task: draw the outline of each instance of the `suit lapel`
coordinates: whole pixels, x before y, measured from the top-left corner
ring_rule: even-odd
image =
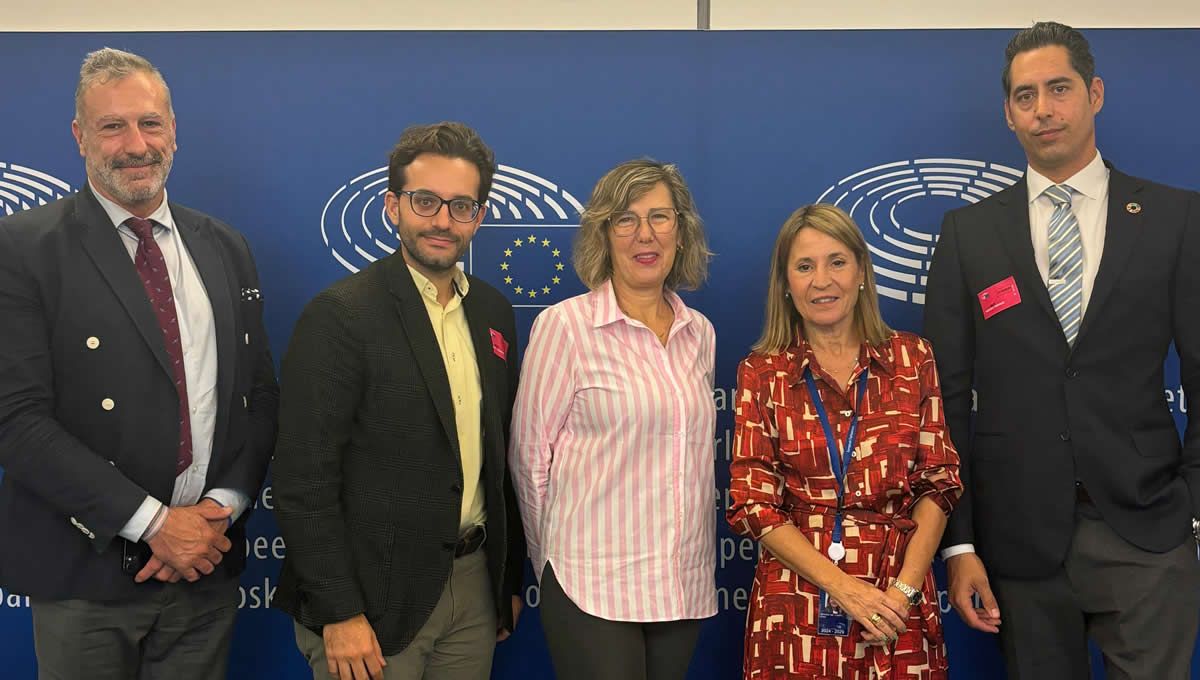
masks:
[[[442,356],[426,307],[401,254],[397,252],[383,261],[384,270],[387,277],[389,290],[396,299],[396,308],[415,359],[433,401],[441,423],[456,457],[460,458],[459,446],[449,382]]]
[[[92,194],[89,187],[84,186],[75,197],[75,218],[82,233],[82,241],[84,248],[126,311],[167,376],[173,376],[161,328],[152,309],[146,292],[131,258],[110,218]]]
[[[236,345],[233,311],[237,307],[230,287],[231,277],[211,232],[184,218],[185,212],[172,205],[172,215],[175,225],[204,285],[213,314],[217,351],[218,372],[217,377],[218,413],[214,434],[214,443],[223,441],[230,411],[230,402],[235,368],[237,364]]]
[[[1085,314],[1082,320],[1077,345],[1097,316],[1103,313],[1107,297],[1111,294],[1127,263],[1131,252],[1135,248],[1138,236],[1142,229],[1141,211],[1135,214],[1126,209],[1126,205],[1135,202],[1143,187],[1141,182],[1110,167],[1110,172],[1104,244],[1099,266]]]
[[[1026,180],[1024,177],[1011,187],[996,195],[996,199],[1000,206],[999,222],[997,230],[1014,266],[1014,276],[1021,290],[1031,295],[1036,303],[1051,317],[1055,324],[1060,323],[1052,305],[1047,288],[1038,270],[1032,244],[1031,229],[1029,219],[1028,192]]]

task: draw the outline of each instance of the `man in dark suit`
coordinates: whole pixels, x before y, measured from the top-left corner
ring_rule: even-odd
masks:
[[[500,292],[456,266],[483,219],[495,167],[493,154],[473,130],[457,122],[407,128],[391,154],[385,208],[401,242],[398,252],[329,287],[308,304],[298,321],[282,369],[281,433],[276,453],[275,484],[276,512],[288,549],[274,603],[295,617],[297,642],[317,677],[458,680],[489,678],[493,646],[513,629],[519,610],[525,544],[505,458],[518,374],[514,311]]]
[[[1191,417],[1182,448],[1164,392],[1163,363],[1172,340],[1177,348],[1186,395],[1198,395],[1200,369],[1200,195],[1125,175],[1099,158],[1093,122],[1105,99],[1086,38],[1075,30],[1057,23],[1040,23],[1018,33],[1008,45],[1003,79],[1005,116],[1026,153],[1029,167],[1022,181],[990,198],[947,214],[929,277],[924,328],[937,354],[948,425],[961,457],[966,491],[944,537],[952,604],[970,627],[999,633],[1010,678],[1088,678],[1087,637],[1102,649],[1109,678],[1188,678],[1200,607],[1200,579],[1193,517],[1200,516],[1200,429]],[[974,387],[978,399],[973,432],[968,428]]]
[[[263,482],[274,440],[278,393],[262,320],[257,274],[246,240],[226,224],[167,200],[164,187],[175,152],[175,121],[165,80],[147,60],[129,53],[106,48],[88,55],[81,69],[73,131],[87,168],[87,185],[74,196],[0,220],[0,468],[0,585],[31,597],[35,644],[41,678],[223,678],[237,604],[246,511]]]

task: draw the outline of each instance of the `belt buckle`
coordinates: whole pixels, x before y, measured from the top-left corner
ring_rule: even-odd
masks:
[[[459,538],[456,548],[455,553],[456,558],[465,556],[474,552],[486,542],[486,525],[480,525],[475,525]]]
[[[1086,488],[1082,483],[1077,481],[1075,484],[1075,493],[1076,503],[1094,504],[1089,493]]]

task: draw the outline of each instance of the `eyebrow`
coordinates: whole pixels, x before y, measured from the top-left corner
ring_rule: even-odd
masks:
[[[1072,78],[1065,76],[1059,76],[1044,82],[1045,86],[1052,86],[1062,84],[1069,84],[1072,82]],[[1036,83],[1027,83],[1015,86],[1013,90],[1013,95],[1028,91],[1035,90],[1037,85]]]
[[[475,196],[468,194],[457,194],[447,198],[443,197],[439,193],[427,188],[418,188],[410,190],[401,190],[403,191],[424,192],[438,197],[445,201],[448,201],[464,199],[470,200],[478,202],[478,200]]]
[[[830,259],[838,257],[849,257],[849,255],[841,251],[836,251],[826,256],[826,259]],[[810,262],[820,258],[808,257],[797,258],[796,262]]]

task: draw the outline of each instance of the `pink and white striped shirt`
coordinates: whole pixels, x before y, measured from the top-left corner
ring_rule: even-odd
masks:
[[[530,556],[540,582],[543,566],[549,561],[564,592],[582,611],[607,620],[646,622],[702,618],[716,614],[714,469],[713,444],[715,409],[712,394],[716,334],[708,318],[688,308],[674,292],[667,295],[675,315],[665,348],[648,327],[628,317],[619,309],[610,281],[596,289],[546,309],[535,319],[525,356],[514,410],[509,461],[521,510]]]

